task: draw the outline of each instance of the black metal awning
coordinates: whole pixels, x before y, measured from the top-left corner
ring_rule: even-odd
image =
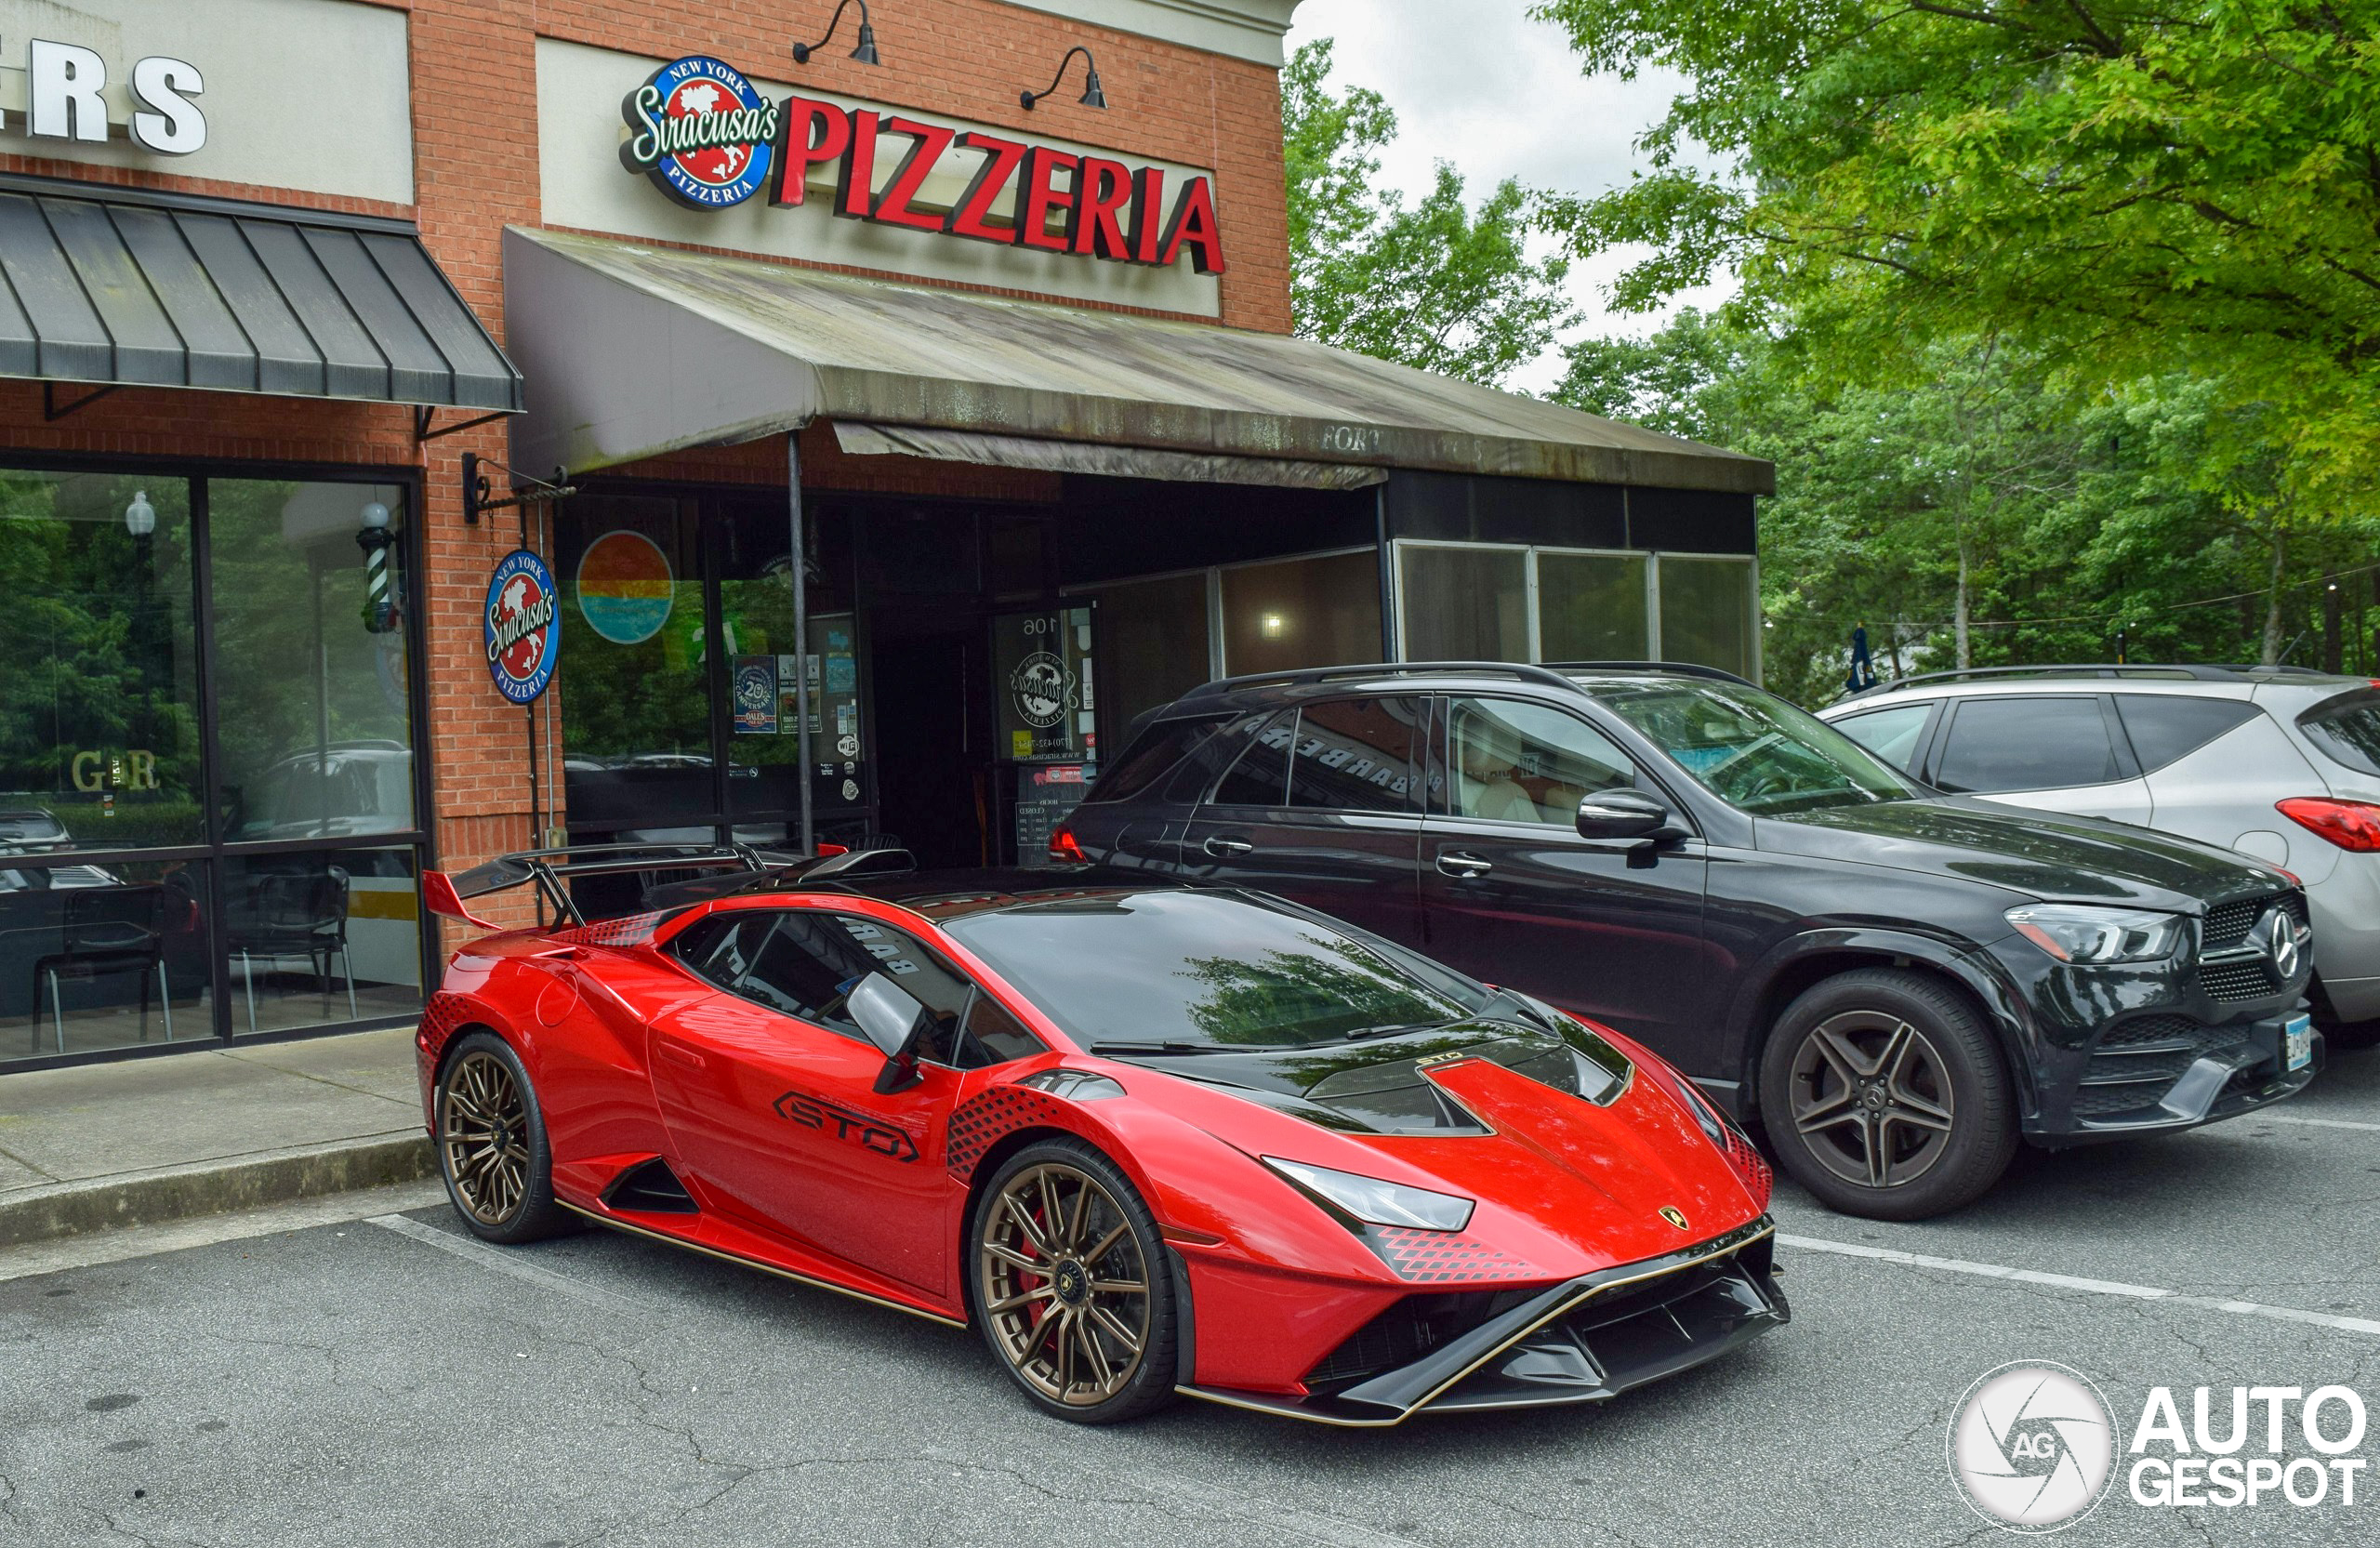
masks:
[[[0,177],[0,376],[126,386],[148,385],[519,412],[524,407],[521,376],[486,333],[406,222],[7,176]]]

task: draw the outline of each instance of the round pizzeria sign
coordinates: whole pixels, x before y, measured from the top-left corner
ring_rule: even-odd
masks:
[[[663,66],[622,101],[622,113],[630,132],[618,152],[627,169],[647,175],[667,195],[693,208],[722,208],[742,203],[765,188],[778,134],[779,109],[734,67],[708,56],[687,56]]]
[[[505,556],[494,569],[487,590],[484,615],[484,639],[489,669],[496,687],[512,702],[527,705],[545,691],[552,678],[559,648],[554,582],[546,563],[535,552],[518,549]]]

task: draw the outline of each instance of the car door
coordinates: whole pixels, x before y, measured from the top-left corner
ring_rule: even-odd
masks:
[[[1564,708],[1519,699],[1482,696],[1444,698],[1432,741],[1431,810],[1424,822],[1421,882],[1424,952],[1488,983],[1512,986],[1645,1039],[1659,1051],[1695,1041],[1726,972],[1702,940],[1707,862],[1699,838],[1653,850],[1585,840],[1575,829],[1580,799],[1601,789],[1633,788],[1668,800],[1624,751],[1582,718]]]
[[[1419,695],[1324,700],[1284,710],[1254,729],[1241,753],[1192,819],[1183,846],[1183,867],[1191,875],[1281,895],[1403,944],[1419,945],[1421,929],[1417,871],[1422,809],[1417,756],[1429,699]]]
[[[2307,870],[2310,854],[2293,859],[2292,831],[2318,849],[2321,844],[2279,814],[2276,800],[2322,788],[2318,774],[2278,724],[2251,700],[2209,695],[2128,693],[2113,696],[2152,796],[2157,828]]]
[[[1959,698],[1947,706],[1948,721],[1934,738],[1928,779],[1946,791],[1984,797],[2003,802],[2150,826],[2154,813],[2149,785],[2140,776],[2113,706],[2106,695],[2060,693]]]
[[[655,1023],[653,1067],[664,1121],[679,1157],[703,1191],[748,1219],[879,1275],[940,1294],[946,1290],[945,1224],[953,1188],[940,1156],[947,1117],[964,1084],[949,1055],[974,986],[907,933],[860,914],[798,908],[729,910],[691,927],[678,943],[682,959],[725,992]],[[883,972],[924,1004],[936,1019],[915,1086],[888,1095],[873,1089],[885,1060],[843,1010],[848,991],[871,972]]]

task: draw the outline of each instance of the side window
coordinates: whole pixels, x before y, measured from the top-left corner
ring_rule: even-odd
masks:
[[[1193,746],[1166,780],[1159,799],[1170,803],[1193,804],[1201,800],[1225,769],[1248,748],[1255,734],[1270,721],[1275,712],[1268,710],[1240,715]],[[1096,789],[1108,784],[1104,774]]]
[[[2179,695],[2128,694],[2116,695],[2115,701],[2143,773],[2152,773],[2170,764],[2261,713],[2253,703],[2241,700]]]
[[[1640,779],[1631,760],[1598,731],[1562,710],[1524,702],[1495,699],[1451,700],[1450,739],[1454,769],[1450,802],[1455,815],[1572,827],[1579,800],[1593,791],[1636,787]]]
[[[1895,768],[1912,773],[1912,759],[1934,707],[1931,702],[1920,702],[1846,717],[1832,722],[1836,728]]]
[[[1214,805],[1276,807],[1284,805],[1292,742],[1295,736],[1296,710],[1284,710],[1271,718],[1255,734],[1210,798]]]
[[[959,1067],[971,1069],[1006,1063],[1044,1052],[1044,1045],[1001,1005],[980,991],[973,999],[966,1016],[965,1035],[959,1061]]]
[[[1958,702],[1937,763],[1936,783],[1945,789],[1964,793],[2044,789],[2105,784],[2126,777],[2109,734],[2097,695],[2042,695],[2020,698],[1977,698]]]
[[[724,989],[778,1012],[856,1039],[863,1035],[845,1009],[849,991],[870,972],[882,971],[927,1007],[936,1024],[920,1046],[920,1056],[943,1065],[954,1064],[959,1023],[972,987],[972,982],[905,933],[862,917],[805,910],[736,910],[688,932],[688,964]]]
[[[1303,708],[1297,726],[1289,774],[1289,806],[1298,808],[1405,814],[1418,810],[1411,757],[1422,700],[1405,698],[1381,698],[1311,705]]]
[[[1145,727],[1111,768],[1107,769],[1085,799],[1087,804],[1120,801],[1141,793],[1172,772],[1191,752],[1216,734],[1230,717],[1215,716],[1157,722]]]

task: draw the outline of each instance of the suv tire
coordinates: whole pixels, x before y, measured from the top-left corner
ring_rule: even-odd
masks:
[[[1800,995],[1777,1022],[1762,1053],[1758,1089],[1765,1127],[1780,1165],[1822,1202],[1839,1211],[1885,1220],[1918,1220],[1962,1207],[1990,1188],[2008,1168],[2018,1145],[2012,1085],[1988,1027],[1961,993],[1925,975],[1900,969],[1861,969],[1826,979]]]

